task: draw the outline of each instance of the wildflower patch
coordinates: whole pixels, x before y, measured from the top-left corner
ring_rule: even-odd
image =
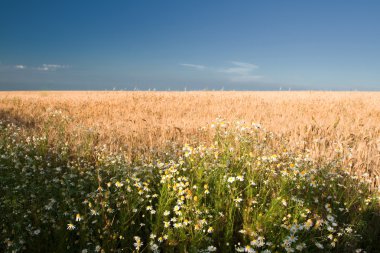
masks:
[[[7,252],[327,252],[378,251],[376,238],[379,234],[379,198],[377,192],[371,192],[367,184],[344,169],[340,161],[318,162],[312,160],[307,152],[295,154],[290,152],[259,124],[231,123],[219,119],[213,124],[214,140],[211,144],[190,143],[174,153],[166,152],[149,161],[143,159],[131,162],[120,152],[112,152],[105,146],[96,146],[79,156],[72,152],[69,144],[63,140],[52,145],[48,142],[48,136],[26,136],[14,125],[0,124],[0,210],[1,216],[0,251]]]

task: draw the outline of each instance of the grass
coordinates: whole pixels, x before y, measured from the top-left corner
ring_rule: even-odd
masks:
[[[379,252],[379,194],[370,187],[370,180],[364,176],[355,176],[345,165],[342,153],[333,159],[314,159],[308,149],[299,149],[294,153],[283,138],[255,123],[231,122],[218,119],[209,127],[200,131],[199,136],[206,131],[212,136],[208,142],[196,138],[183,145],[172,143],[145,156],[136,156],[131,159],[127,149],[117,149],[96,142],[96,132],[77,133],[81,138],[74,139],[69,135],[70,123],[64,114],[55,112],[45,120],[45,128],[33,135],[25,128],[3,123],[0,127],[0,222],[2,226],[0,233],[0,251],[11,252],[235,252]]]

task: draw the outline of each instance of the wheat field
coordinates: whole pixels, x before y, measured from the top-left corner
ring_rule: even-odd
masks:
[[[379,252],[380,220],[379,203],[380,93],[324,92],[2,92],[0,99],[0,252],[135,252],[159,252],[202,253],[223,252]]]
[[[332,158],[338,155],[344,156],[346,165],[352,172],[367,176],[375,188],[379,187],[380,177],[380,93],[372,92],[229,92],[128,92],[121,91],[87,92],[41,92],[0,92],[0,120],[14,123],[31,131],[41,131],[50,113],[58,111],[67,116],[69,128],[74,132],[91,130],[96,133],[97,142],[116,148],[121,146],[132,152],[142,153],[159,148],[169,142],[184,143],[191,142],[194,137],[202,138],[205,142],[209,141],[209,127],[217,117],[232,121],[241,120],[260,123],[264,129],[272,132],[280,139],[288,143],[291,148],[309,150],[314,157]]]

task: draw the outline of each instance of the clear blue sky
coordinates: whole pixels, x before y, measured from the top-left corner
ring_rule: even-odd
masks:
[[[60,1],[0,0],[0,89],[123,89],[154,89],[188,90],[197,89],[276,90],[281,89],[380,90],[380,0],[324,0],[312,1],[298,0],[192,1],[163,1],[152,0],[120,1],[70,0]]]

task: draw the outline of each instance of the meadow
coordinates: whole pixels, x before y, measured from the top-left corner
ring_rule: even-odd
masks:
[[[0,251],[9,252],[273,252],[379,252],[380,224],[379,198],[380,174],[380,93],[362,92],[1,92],[0,97],[0,209],[1,215]]]

